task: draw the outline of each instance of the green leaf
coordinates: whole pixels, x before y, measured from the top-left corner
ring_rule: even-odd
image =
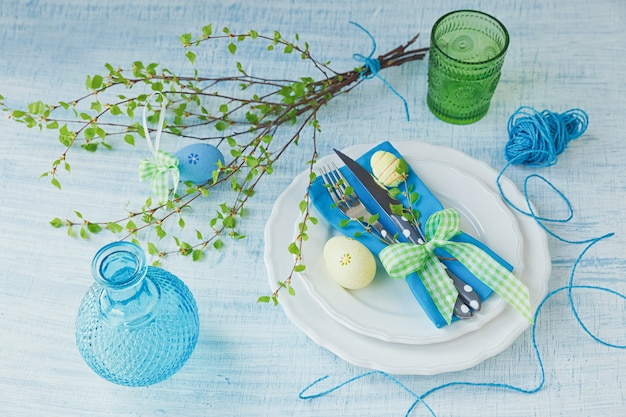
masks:
[[[98,144],[99,143],[91,142],[89,143],[85,143],[81,145],[81,149],[82,148],[87,151],[91,152],[95,152],[97,150]]]
[[[231,54],[235,54],[237,48],[236,44],[232,43],[229,43],[228,45],[228,49]]]
[[[379,217],[379,213],[377,213],[369,217],[369,219],[367,221],[369,225],[373,224],[377,221]]]
[[[159,251],[155,244],[151,242],[148,242],[147,246],[147,250],[150,255],[158,255]]]
[[[190,44],[191,43],[192,35],[191,33],[184,33],[186,34],[182,34],[179,39],[182,44],[186,46]]]
[[[102,87],[103,77],[99,75],[94,75],[94,76],[91,80],[91,88],[95,90],[100,88]]]
[[[59,130],[59,140],[62,144],[66,146],[70,146],[72,143],[75,137],[75,133],[70,131],[67,126],[67,124],[64,124]]]
[[[106,228],[113,233],[119,233],[123,231],[123,227],[120,225],[114,222],[109,222],[108,224],[107,222]]]
[[[101,232],[102,228],[101,226],[95,223],[87,223],[87,228],[90,233],[96,234],[100,232]]]
[[[294,271],[297,272],[302,272],[306,269],[305,265],[301,264],[294,266]]]
[[[45,106],[43,102],[39,101],[31,103],[28,106],[28,111],[32,114],[39,115],[37,114],[42,114],[45,110]]]
[[[245,157],[245,161],[248,167],[253,168],[257,166],[258,166],[259,163],[258,159],[251,155],[247,155],[249,156]]]
[[[234,217],[232,216],[228,216],[223,219],[223,225],[227,228],[234,228],[236,225],[236,221]]]
[[[60,190],[61,190],[61,185],[59,181],[54,177],[51,180],[51,184]]]
[[[194,261],[198,261],[204,258],[205,255],[203,251],[198,249],[192,251],[192,260]]]
[[[288,252],[296,256],[300,254],[300,250],[296,242],[292,242],[288,247]]]
[[[404,159],[400,158],[397,166],[396,167],[395,172],[401,175],[404,175],[408,174],[408,170],[409,168],[408,164]]]
[[[123,114],[123,113],[118,105],[112,105],[110,108],[110,113],[115,116]]]
[[[50,221],[50,225],[55,228],[59,228],[63,227],[64,223],[61,219],[57,217]]]
[[[251,38],[253,39],[257,39],[258,37],[258,32],[254,30],[250,30],[249,33]]]
[[[222,240],[221,239],[217,239],[213,244],[213,247],[218,250],[222,248],[224,244]]]
[[[225,122],[221,121],[220,121],[215,124],[215,126],[216,130],[220,131],[224,131],[226,129],[227,125]]]
[[[137,228],[136,224],[131,220],[129,220],[126,225],[125,228],[131,233],[132,233],[136,232]]]
[[[249,123],[254,124],[258,123],[259,119],[257,115],[253,113],[249,112],[247,112],[246,115],[246,119]]]
[[[207,36],[208,37],[212,35],[213,31],[212,24],[210,24],[203,27],[202,30],[203,35]]]
[[[191,64],[194,64],[196,59],[196,55],[193,51],[189,50],[185,55],[188,60],[189,60]]]
[[[271,301],[271,297],[269,296],[260,296],[257,300],[257,302],[262,303],[269,303]]]
[[[84,131],[84,135],[86,139],[93,139],[96,135],[96,128],[92,126],[87,128]]]
[[[179,253],[184,256],[187,256],[192,253],[192,249],[191,245],[187,242],[181,242],[181,243],[179,247]]]
[[[404,208],[402,204],[390,204],[390,206],[392,213],[398,215],[402,215],[404,211]]]
[[[151,75],[155,76],[156,74],[156,68],[157,68],[159,64],[157,63],[150,63],[146,68],[146,72]]]
[[[97,112],[101,112],[102,110],[102,106],[100,102],[99,101],[95,101],[91,103],[90,108],[96,111]]]
[[[134,136],[131,134],[126,134],[124,137],[124,141],[129,144],[134,146],[135,142]]]
[[[163,239],[167,234],[161,225],[157,225],[156,227],[155,225],[155,232],[156,232],[159,239]]]

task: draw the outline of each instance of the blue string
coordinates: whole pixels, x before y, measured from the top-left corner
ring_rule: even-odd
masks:
[[[530,107],[522,106],[511,116],[508,122],[508,129],[509,139],[504,151],[506,160],[518,164],[524,164],[540,167],[554,165],[557,161],[557,156],[565,150],[570,141],[580,137],[585,131],[588,125],[588,115],[581,109],[572,109],[562,114],[558,114],[547,110],[540,112]]]
[[[511,165],[521,163],[536,166],[546,166],[556,164],[556,156],[564,150],[569,141],[582,135],[588,124],[587,115],[581,110],[577,109],[561,114],[557,123],[555,113],[545,111],[539,113],[527,107],[522,107],[512,116],[509,124],[523,112],[534,119],[536,135],[546,135],[540,140],[532,138],[533,144],[537,144],[545,139],[552,143],[531,146],[524,150],[516,149],[509,162],[500,172],[496,179],[497,186],[502,197],[511,207],[524,215],[531,217],[550,235],[563,243],[585,245],[573,264],[567,284],[548,293],[543,299],[536,310],[532,327],[532,344],[540,374],[539,381],[534,387],[526,388],[504,383],[461,381],[454,381],[436,386],[418,394],[394,377],[382,371],[371,371],[360,374],[330,388],[315,394],[305,394],[311,389],[329,377],[327,375],[316,380],[303,389],[299,394],[299,398],[304,399],[319,398],[338,390],[348,384],[368,376],[379,375],[387,379],[411,395],[414,400],[407,410],[405,417],[409,416],[420,403],[425,407],[430,416],[436,417],[434,410],[425,400],[430,395],[451,387],[479,387],[506,390],[530,395],[539,391],[546,385],[545,370],[536,338],[536,332],[540,312],[548,300],[561,293],[566,292],[570,309],[580,327],[591,339],[609,348],[626,349],[626,344],[613,344],[599,337],[589,329],[580,316],[573,298],[573,290],[589,290],[613,295],[626,301],[626,295],[609,288],[595,285],[574,285],[574,279],[577,268],[585,255],[594,245],[603,240],[612,237],[615,233],[609,233],[596,237],[580,240],[565,239],[549,229],[543,222],[563,223],[572,219],[574,211],[569,200],[557,187],[541,175],[533,174],[527,176],[524,182],[523,194],[527,205],[527,211],[518,207],[508,199],[501,186],[501,179],[505,172]],[[563,218],[546,218],[536,214],[529,199],[528,184],[531,179],[537,179],[548,185],[563,201],[567,207],[567,215]],[[528,132],[532,122],[526,120],[526,129],[510,130],[516,132],[523,131]],[[543,120],[538,119],[541,113]]]
[[[408,121],[410,120],[408,104],[405,98],[398,92],[394,89],[388,81],[379,75],[379,72],[381,68],[380,61],[376,58],[372,58],[375,52],[377,47],[375,39],[370,32],[356,22],[350,21],[349,23],[354,25],[366,33],[372,42],[372,49],[369,55],[366,57],[360,54],[353,54],[353,59],[358,62],[364,64],[364,69],[360,74],[360,79],[371,79],[375,77],[379,79],[397,96],[403,101],[406,116]]]

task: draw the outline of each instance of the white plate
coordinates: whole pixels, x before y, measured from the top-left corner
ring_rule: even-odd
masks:
[[[438,343],[452,339],[477,329],[502,312],[507,302],[497,295],[488,298],[479,312],[468,320],[460,320],[442,328],[435,327],[414,297],[405,281],[390,279],[380,264],[374,281],[365,288],[351,291],[342,288],[329,276],[324,265],[323,248],[326,240],[339,233],[322,220],[318,225],[309,227],[308,233],[309,239],[302,244],[303,263],[306,269],[301,278],[309,291],[327,314],[347,327],[364,335],[392,342],[421,344]],[[523,243],[517,221],[500,196],[473,176],[450,165],[424,158],[410,156],[405,159],[424,183],[437,197],[445,207],[457,209],[461,215],[461,230],[483,242],[514,266],[514,273],[519,277],[522,271]],[[340,164],[335,155],[319,159],[320,166],[333,162]],[[294,236],[297,232],[297,225],[301,220],[301,216],[296,222]],[[321,217],[315,211],[314,216]]]
[[[395,374],[430,375],[467,369],[501,352],[512,344],[515,339],[529,327],[529,323],[515,310],[507,305],[503,311],[479,329],[448,341],[434,344],[409,344],[389,342],[363,335],[348,328],[325,313],[298,279],[291,282],[297,292],[294,297],[281,293],[280,303],[288,318],[315,342],[352,364]],[[265,229],[265,260],[271,289],[276,289],[276,280],[285,280],[293,265],[292,257],[286,249],[292,240],[291,228],[284,228],[285,222],[295,222],[299,215],[298,203],[308,182],[308,174],[298,175],[277,201]],[[546,293],[551,269],[551,263],[546,234],[534,220],[515,211],[524,242],[524,268],[520,279],[529,287],[532,311],[536,309]],[[397,150],[406,157],[422,157],[456,166],[473,175],[495,190],[497,173],[485,163],[454,149],[412,141],[392,143]],[[513,183],[503,177],[501,182],[504,192],[513,203],[520,206],[526,205],[524,197]],[[358,145],[345,150],[346,154],[356,157],[375,145]]]

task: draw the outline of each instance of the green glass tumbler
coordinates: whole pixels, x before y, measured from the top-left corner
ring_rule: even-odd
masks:
[[[509,43],[508,31],[503,24],[493,17],[483,12],[470,10],[459,10],[447,14],[438,19],[432,28],[429,55],[427,104],[432,113],[441,120],[456,124],[469,124],[477,121],[487,114],[492,98],[500,78],[501,70]]]

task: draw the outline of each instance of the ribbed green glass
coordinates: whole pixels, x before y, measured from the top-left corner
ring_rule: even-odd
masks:
[[[482,12],[469,10],[461,10],[449,13],[438,19],[432,29],[429,55],[427,104],[434,115],[444,121],[456,124],[470,124],[480,119],[487,113],[492,98],[500,78],[501,70],[509,43],[508,30],[495,18]]]

